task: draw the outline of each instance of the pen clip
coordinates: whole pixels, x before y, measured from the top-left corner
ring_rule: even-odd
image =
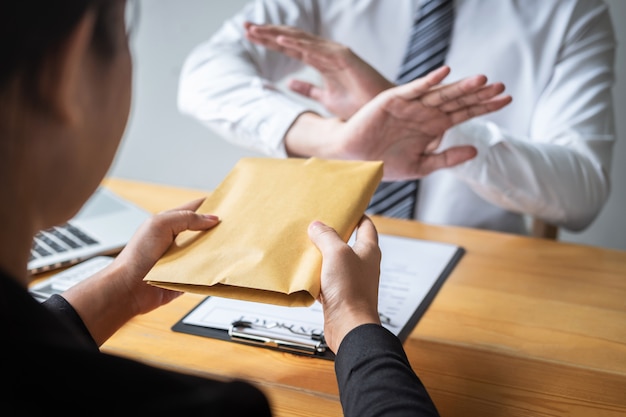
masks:
[[[229,328],[228,333],[231,340],[268,347],[276,348],[280,350],[313,355],[326,352],[327,347],[323,334],[316,332],[306,333],[294,331],[288,326],[274,324],[270,326],[254,323],[250,321],[240,320],[235,320]],[[276,330],[281,329],[289,331],[293,335],[282,335],[278,337],[271,335],[271,330]]]

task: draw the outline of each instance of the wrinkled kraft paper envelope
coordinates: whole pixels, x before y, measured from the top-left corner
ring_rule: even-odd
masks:
[[[308,237],[307,227],[314,220],[319,220],[334,228],[347,243],[383,176],[383,162],[311,159],[242,158],[224,180],[203,203],[198,212],[218,215],[222,221],[211,230],[202,232],[185,231],[177,236],[174,243],[145,278],[150,284],[174,290],[288,306],[308,306],[314,302],[320,291],[321,254]]]

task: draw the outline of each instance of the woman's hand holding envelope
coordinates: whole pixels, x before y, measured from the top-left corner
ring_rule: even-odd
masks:
[[[203,199],[192,201],[177,208],[162,212],[151,217],[142,224],[127,245],[111,264],[88,279],[70,288],[63,295],[73,306],[88,328],[96,343],[101,344],[131,318],[139,314],[144,314],[173,300],[182,293],[146,284],[143,279],[158,260],[169,248],[177,235],[184,231],[204,231],[212,228],[219,223],[219,217],[208,214],[201,214],[196,212],[202,203]],[[111,308],[111,300],[115,300],[116,308]],[[92,292],[93,296],[83,296],[87,292]]]
[[[321,289],[319,300],[323,307],[324,319],[324,334],[326,342],[331,350],[336,353],[345,335],[358,326],[371,323],[380,324],[378,312],[378,292],[380,272],[381,251],[378,245],[378,234],[370,219],[365,215],[357,227],[356,240],[352,247],[343,241],[334,229],[318,221],[312,222],[308,229],[309,237],[322,254]]]
[[[382,176],[383,164],[378,161],[356,161],[261,157],[255,158],[241,158],[226,177],[198,208],[199,213],[216,214],[220,219],[220,224],[208,233],[187,231],[182,232],[146,276],[144,280],[156,286],[178,291],[186,291],[214,296],[295,307],[311,306],[319,296],[322,257],[307,235],[307,228],[312,221],[319,220],[335,229],[344,242],[348,241],[365,210]]]

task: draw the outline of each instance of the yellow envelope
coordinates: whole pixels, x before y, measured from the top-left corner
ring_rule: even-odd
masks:
[[[308,226],[313,220],[319,220],[334,228],[347,243],[383,176],[383,162],[325,160],[316,158],[304,159],[292,158],[284,159],[262,158],[241,158],[223,181],[209,196],[198,211],[218,215],[222,221],[214,229],[201,232],[186,231],[178,235],[174,243],[145,278],[150,284],[174,290],[288,306],[308,306],[314,302],[320,291],[321,255],[306,233]]]

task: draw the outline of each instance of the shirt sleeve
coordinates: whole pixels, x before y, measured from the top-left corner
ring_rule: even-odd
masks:
[[[99,347],[91,335],[81,318],[72,306],[61,296],[57,294],[54,294],[41,304],[46,308],[54,315],[61,319],[62,322],[67,324],[76,337],[89,348],[98,351]]]
[[[257,23],[280,24],[295,26],[310,32],[316,32],[316,9],[313,2],[297,2],[290,0],[267,1],[257,0],[249,4],[239,13],[229,20],[207,41],[197,46],[185,60],[179,81],[178,98],[178,108],[182,113],[192,117],[232,143],[271,156],[282,157],[286,156],[283,139],[287,131],[300,114],[312,108],[300,100],[296,100],[279,87],[281,79],[302,69],[303,64],[284,55],[253,44],[246,39],[243,26],[245,21]]]
[[[614,81],[614,63],[615,43],[613,29],[606,5],[599,3],[592,7],[581,1],[572,13],[571,20],[549,81],[534,104],[533,117],[526,136],[521,132],[512,133],[495,124],[477,119],[453,128],[447,132],[442,143],[446,147],[463,144],[473,144],[479,152],[476,158],[452,169],[457,177],[468,184],[475,192],[491,203],[512,211],[524,213],[574,231],[585,229],[595,219],[609,196],[610,188],[609,176],[612,150],[615,139],[614,115],[611,89]]]
[[[422,383],[412,369],[399,339],[381,325],[367,324],[358,327],[346,335],[338,350],[335,361],[335,367],[343,410],[346,417],[355,416],[363,417],[374,416],[410,416],[415,417],[440,415]]]

